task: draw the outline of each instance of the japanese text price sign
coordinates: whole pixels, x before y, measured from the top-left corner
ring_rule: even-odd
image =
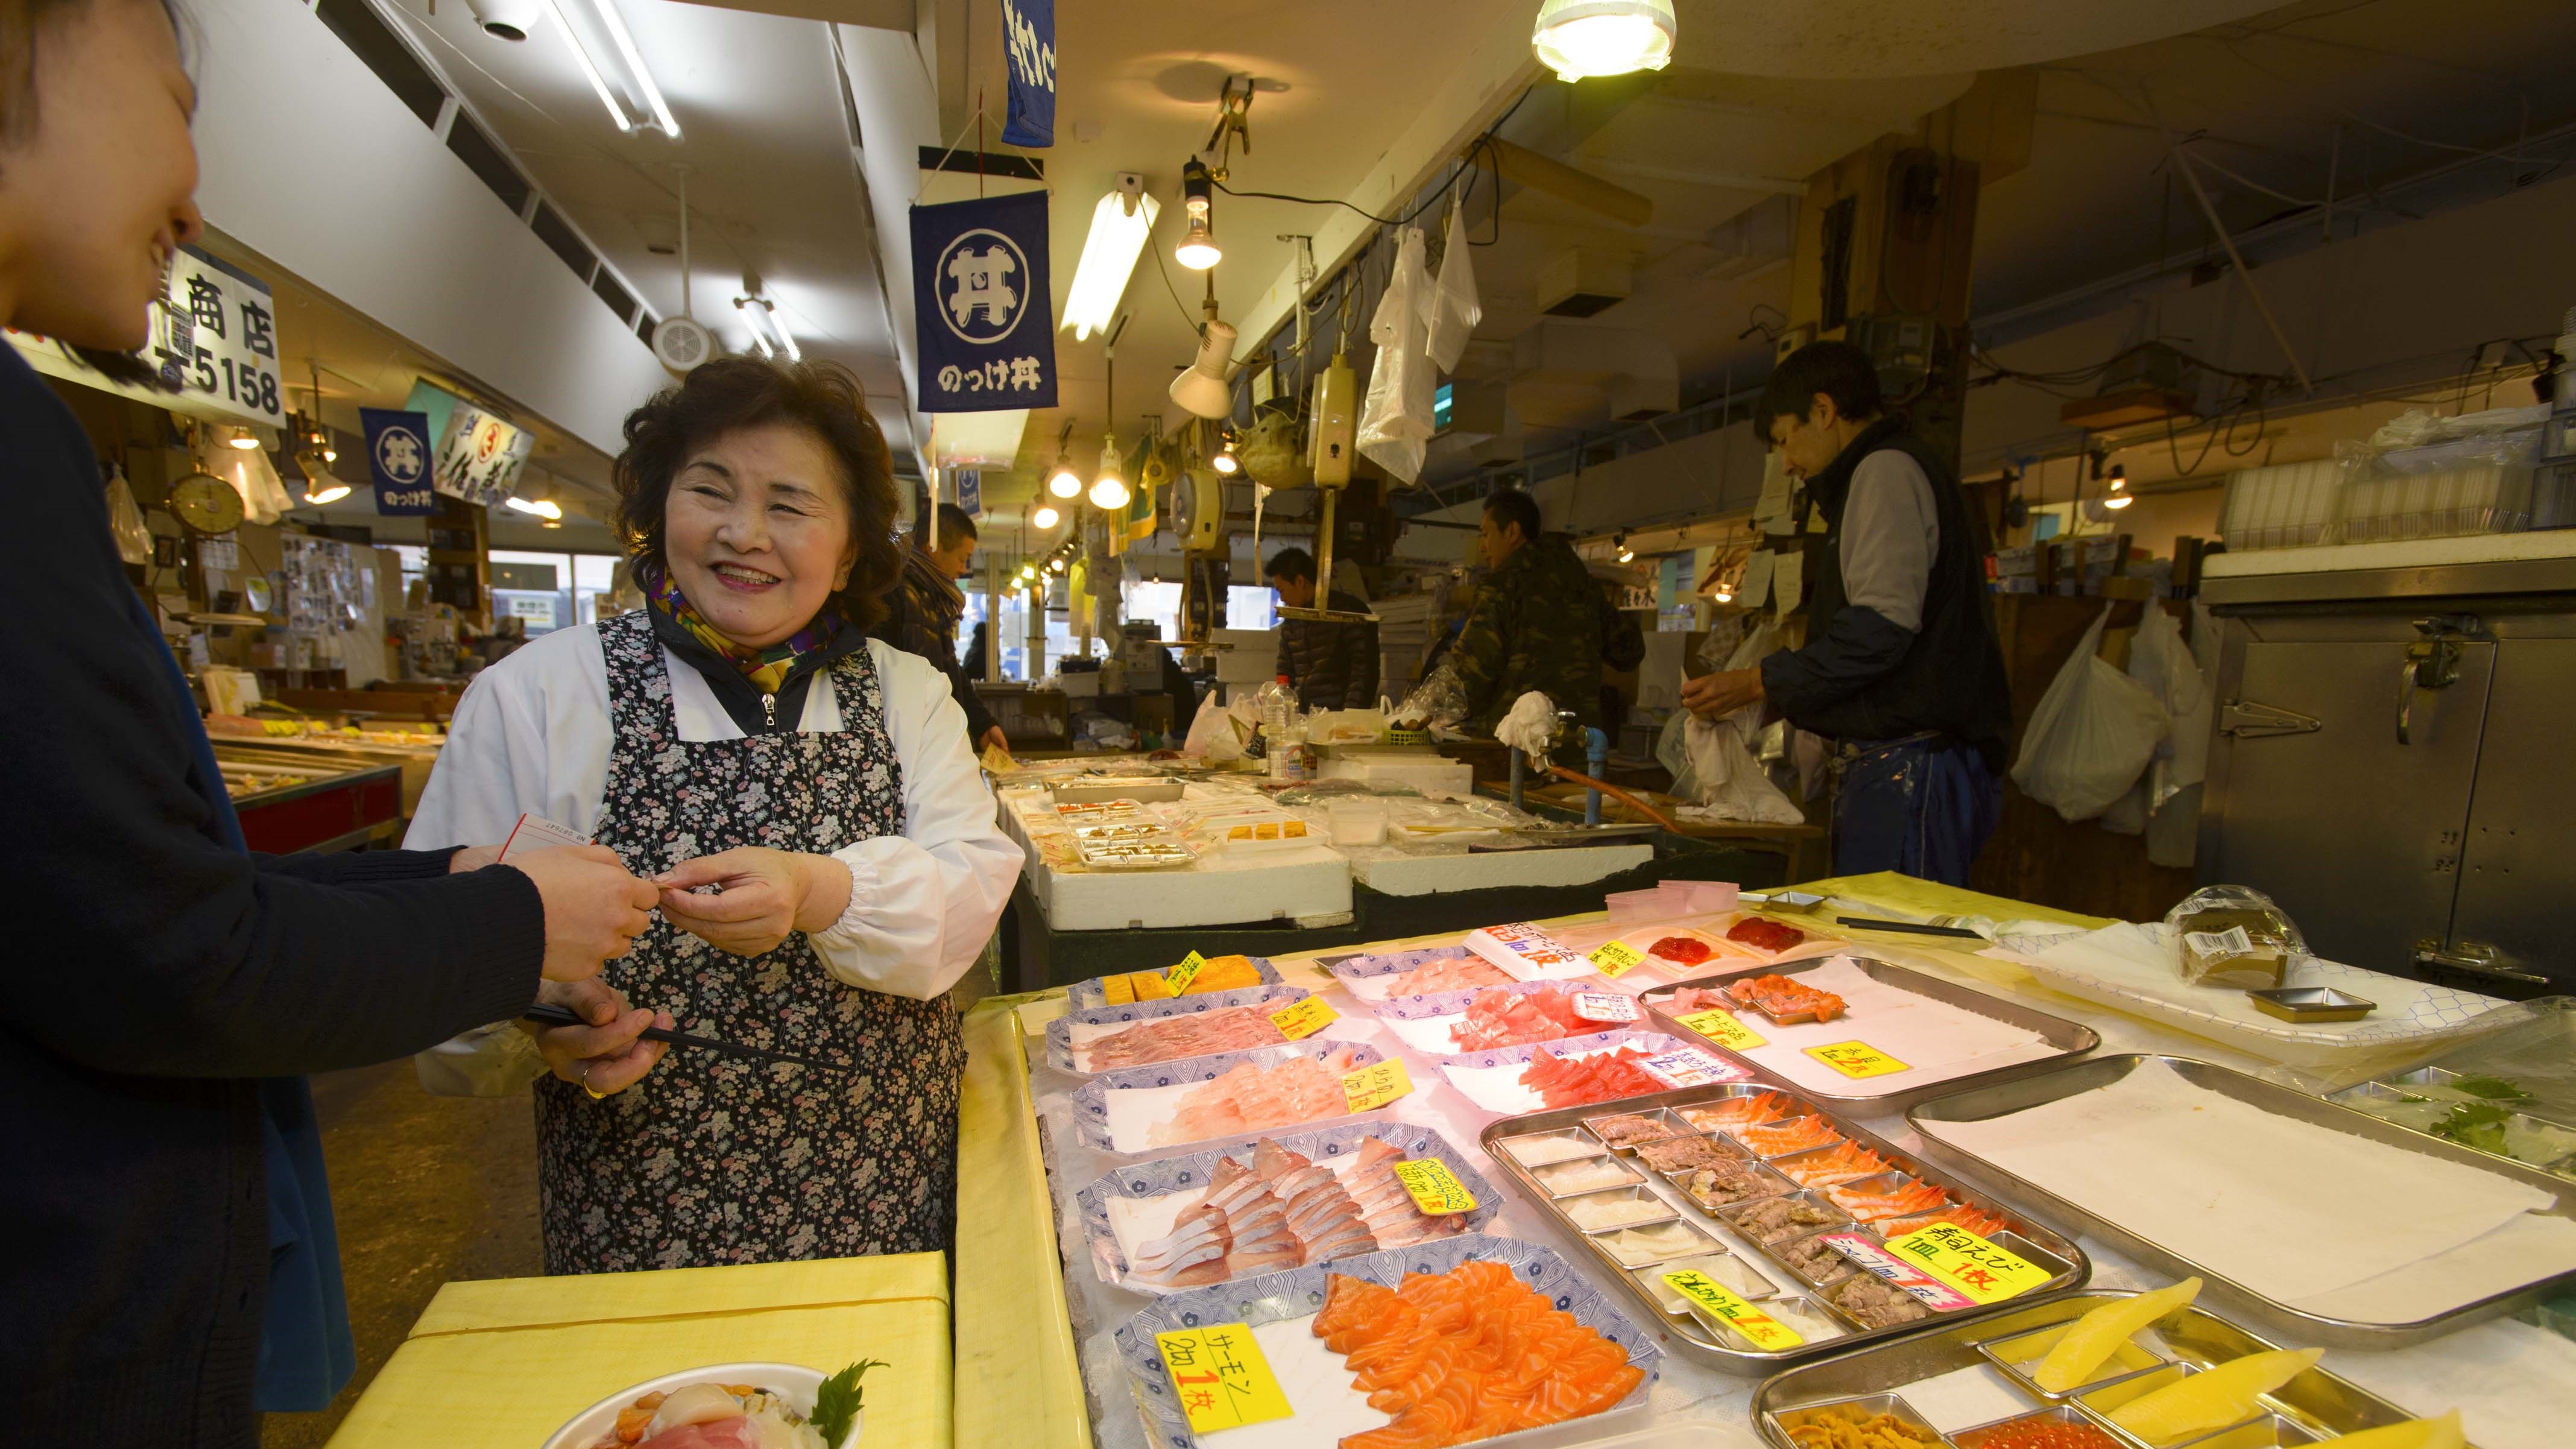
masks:
[[[1249,1327],[1241,1322],[1159,1333],[1155,1337],[1180,1405],[1194,1434],[1203,1434],[1294,1415]]]
[[[1615,979],[1644,961],[1646,955],[1624,941],[1614,940],[1597,947],[1587,954],[1587,958],[1604,978]]]
[[[1437,1216],[1472,1211],[1477,1205],[1477,1199],[1444,1162],[1436,1158],[1400,1161],[1392,1170],[1424,1214]]]
[[[1323,998],[1310,996],[1289,1006],[1269,1013],[1269,1018],[1286,1040],[1295,1041],[1312,1034],[1337,1019],[1337,1013]]]
[[[1165,982],[1171,994],[1176,997],[1185,994],[1207,963],[1201,953],[1192,951],[1179,963],[1168,969],[1165,974]]]
[[[1723,1047],[1739,1051],[1766,1045],[1767,1039],[1747,1027],[1731,1013],[1721,1008],[1710,1008],[1676,1018],[1683,1025]]]
[[[1777,1351],[1800,1346],[1806,1341],[1802,1336],[1742,1298],[1694,1270],[1663,1272],[1661,1280],[1709,1316],[1729,1326],[1764,1351]]]
[[[1916,1262],[1927,1275],[1960,1291],[1982,1305],[1995,1302],[2047,1285],[2054,1274],[1973,1233],[1946,1222],[1939,1222],[1888,1243],[1889,1252]]]
[[[1413,1089],[1402,1060],[1388,1059],[1346,1074],[1342,1079],[1348,1109],[1352,1114],[1371,1110],[1407,1095]]]
[[[1858,1079],[1885,1075],[1911,1070],[1909,1065],[1860,1041],[1855,1041],[1805,1048],[1806,1054],[1848,1077]]]

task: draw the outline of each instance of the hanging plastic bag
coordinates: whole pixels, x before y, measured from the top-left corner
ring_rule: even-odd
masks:
[[[112,533],[120,557],[126,564],[138,566],[149,565],[152,555],[151,537],[122,469],[119,465],[112,468],[106,483],[106,498]]]
[[[1679,799],[1697,802],[1702,798],[1697,773],[1690,756],[1688,724],[1694,717],[1688,711],[1676,708],[1659,733],[1655,749],[1655,758],[1673,777],[1668,793]]]
[[[1805,817],[1799,806],[1774,786],[1747,747],[1743,731],[1732,718],[1714,723],[1689,715],[1685,731],[1687,753],[1695,775],[1701,804],[1683,812],[1693,817],[1781,824],[1804,824]]]
[[[2110,611],[2108,606],[2084,634],[2076,650],[2042,696],[2025,733],[2021,755],[2012,768],[2010,777],[2031,797],[2051,806],[2069,823],[2095,818],[2134,786],[2170,727],[2165,708],[2152,692],[2097,656]]]
[[[1358,450],[1403,483],[1412,484],[1419,476],[1434,429],[1436,374],[1426,353],[1433,298],[1424,262],[1424,237],[1418,226],[1403,228],[1392,277],[1371,322],[1370,339],[1378,348],[1356,437]]]
[[[1471,258],[1472,254],[1463,207],[1453,206],[1445,236],[1443,262],[1437,281],[1426,352],[1442,373],[1454,373],[1482,313]]]
[[[2214,726],[2217,626],[2205,606],[2195,600],[2188,666],[2199,687],[2192,707],[2175,712],[2169,738],[2170,760],[2158,762],[2165,775],[2164,788],[2153,792],[2153,809],[2145,831],[2148,858],[2152,864],[2182,868],[2194,865],[2210,734]]]

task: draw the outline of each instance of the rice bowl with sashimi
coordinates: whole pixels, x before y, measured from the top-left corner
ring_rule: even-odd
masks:
[[[828,1440],[815,1421],[818,1398],[831,1378],[844,1382],[843,1397],[854,1398],[856,1381],[847,1374],[833,1376],[804,1365],[746,1361],[681,1370],[619,1390],[576,1414],[547,1439],[541,1449],[851,1449],[862,1442],[862,1416],[851,1402],[837,1441]]]

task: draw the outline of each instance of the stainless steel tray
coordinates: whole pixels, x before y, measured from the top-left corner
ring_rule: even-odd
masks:
[[[1985,1320],[1837,1354],[1780,1372],[1758,1387],[1749,1412],[1757,1431],[1773,1449],[1797,1449],[1780,1416],[1885,1394],[1902,1399],[1906,1389],[1927,1379],[1993,1362],[1983,1346],[2073,1320],[2088,1310],[2135,1294],[2126,1290],[2089,1290],[2027,1305],[2016,1300]],[[2309,1431],[2338,1436],[2419,1416],[2323,1369],[2311,1368],[2269,1397],[2278,1416]],[[2204,1366],[2279,1347],[2194,1304],[2178,1310],[2157,1323],[2159,1358]],[[2073,1404],[2072,1414],[2100,1428],[2124,1445],[2138,1443],[2104,1422],[2072,1395],[2054,1403],[2013,1382],[2012,1373],[1997,1375],[2025,1399],[2025,1415],[2049,1411],[2060,1403]],[[1974,1429],[1963,1425],[1944,1438],[1957,1443]],[[2119,1381],[2106,1376],[2086,1391]],[[2137,1376],[2165,1371],[2150,1367]]]
[[[2306,1312],[2271,1299],[2049,1192],[1924,1130],[1925,1122],[1982,1120],[2011,1114],[2114,1083],[2148,1060],[2160,1060],[2186,1081],[2280,1116],[2509,1178],[2553,1193],[2554,1215],[2576,1217],[2576,1184],[2544,1173],[2226,1068],[2188,1058],[2129,1053],[2068,1064],[2037,1076],[1937,1097],[1906,1112],[1927,1158],[1957,1170],[1985,1176],[2087,1234],[2102,1237],[2142,1264],[2173,1277],[2201,1276],[2209,1294],[2305,1344],[2364,1349],[2390,1349],[2428,1341],[2463,1327],[2533,1306],[2576,1286],[2576,1272],[2557,1274],[2412,1323],[2386,1324],[2334,1318]]]
[[[1727,1372],[1753,1377],[1864,1345],[1970,1322],[2075,1290],[2088,1281],[2092,1265],[2078,1244],[2011,1205],[1965,1173],[1934,1170],[1928,1163],[1844,1119],[1833,1117],[1805,1094],[1745,1082],[1698,1087],[1497,1119],[1480,1132],[1478,1142],[1521,1195],[1583,1245],[1598,1270],[1593,1277],[1611,1281],[1670,1338],[1676,1350]],[[2003,1218],[2010,1225],[1999,1244],[2058,1270],[2046,1285],[1999,1304],[1952,1312],[1921,1322],[1866,1330],[1840,1317],[1771,1251],[1747,1238],[1659,1174],[1648,1173],[1650,1190],[1676,1207],[1681,1220],[1772,1281],[1778,1299],[1798,1299],[1845,1330],[1842,1336],[1794,1349],[1763,1351],[1735,1348],[1696,1315],[1668,1311],[1633,1276],[1641,1269],[1621,1263],[1597,1237],[1575,1223],[1530,1170],[1496,1145],[1503,1139],[1572,1129],[1587,1136],[1584,1120],[1615,1114],[1644,1114],[1763,1094],[1775,1090],[1796,1108],[1827,1118],[1844,1137],[1971,1205]]]
[[[2056,1050],[2052,1055],[1992,1069],[1948,1077],[1930,1076],[1920,1083],[1888,1094],[1852,1096],[1821,1092],[1802,1084],[1793,1084],[1745,1054],[1729,1051],[1725,1054],[1745,1064],[1766,1085],[1796,1092],[1824,1105],[1870,1114],[1898,1112],[1966,1086],[2000,1083],[2053,1070],[2096,1049],[2101,1040],[2093,1028],[2012,1001],[1872,957],[1847,953],[1772,966],[1732,967],[1649,991],[1640,999],[1665,1030],[1686,1041],[1707,1042],[1664,1007],[1673,992],[1685,986],[1705,988],[1756,972],[1793,978],[1837,959],[1848,959],[1874,980],[2035,1034]]]

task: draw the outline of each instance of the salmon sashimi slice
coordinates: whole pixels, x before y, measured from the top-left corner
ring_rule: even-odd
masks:
[[[1391,1423],[1341,1439],[1339,1449],[1438,1449],[1597,1412],[1621,1402],[1644,1378],[1620,1349],[1530,1288],[1503,1264],[1479,1260],[1442,1274],[1408,1273],[1393,1290],[1332,1274],[1312,1328],[1355,1374],[1353,1384]]]
[[[1511,983],[1511,977],[1482,958],[1468,953],[1457,957],[1442,959],[1384,978],[1385,994],[1389,997],[1435,994]]]
[[[1729,1135],[1756,1153],[1766,1157],[1834,1145],[1845,1140],[1822,1119],[1810,1116],[1779,1122],[1750,1124],[1729,1130]]]

